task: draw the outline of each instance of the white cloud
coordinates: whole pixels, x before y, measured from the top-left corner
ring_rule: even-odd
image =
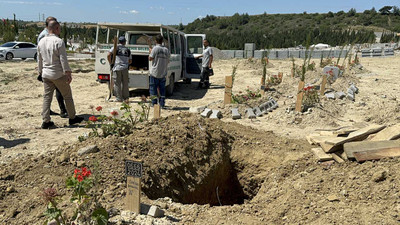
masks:
[[[0,3],[10,4],[14,4],[29,5],[63,5],[62,3],[56,2],[36,2],[20,1],[0,1]]]
[[[132,10],[128,11],[119,11],[120,14],[139,14],[139,11],[135,10]]]
[[[150,10],[165,10],[165,8],[161,6],[157,6],[157,7],[150,6],[150,8],[149,6]]]

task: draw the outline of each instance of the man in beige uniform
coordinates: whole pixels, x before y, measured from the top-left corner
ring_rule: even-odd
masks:
[[[38,66],[39,72],[42,76],[44,87],[44,97],[42,115],[43,122],[41,128],[47,129],[55,124],[50,119],[50,107],[54,91],[57,86],[64,98],[69,119],[69,125],[80,123],[84,118],[76,116],[76,115],[70,84],[72,80],[71,70],[68,63],[64,42],[58,37],[60,34],[60,24],[54,20],[49,22],[48,29],[49,34],[38,43]]]

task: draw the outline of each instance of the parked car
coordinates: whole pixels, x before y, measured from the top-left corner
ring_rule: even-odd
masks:
[[[37,46],[32,43],[26,42],[8,42],[0,46],[0,59],[5,57],[5,60],[10,60],[14,58],[22,58],[23,60],[27,58],[34,58],[36,61],[37,55]]]

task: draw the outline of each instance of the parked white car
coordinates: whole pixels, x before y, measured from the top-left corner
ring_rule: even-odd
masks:
[[[14,58],[22,58],[23,60],[27,58],[34,58],[36,61],[37,55],[37,46],[32,43],[26,42],[8,42],[0,46],[0,59],[11,60]]]

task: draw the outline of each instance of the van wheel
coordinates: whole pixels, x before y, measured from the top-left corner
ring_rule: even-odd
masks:
[[[172,96],[173,94],[174,88],[174,84],[175,78],[174,80],[174,75],[171,75],[169,78],[169,84],[166,88],[166,95],[168,96]]]
[[[13,55],[13,54],[9,52],[9,53],[6,54],[6,60],[12,60],[14,56]]]

